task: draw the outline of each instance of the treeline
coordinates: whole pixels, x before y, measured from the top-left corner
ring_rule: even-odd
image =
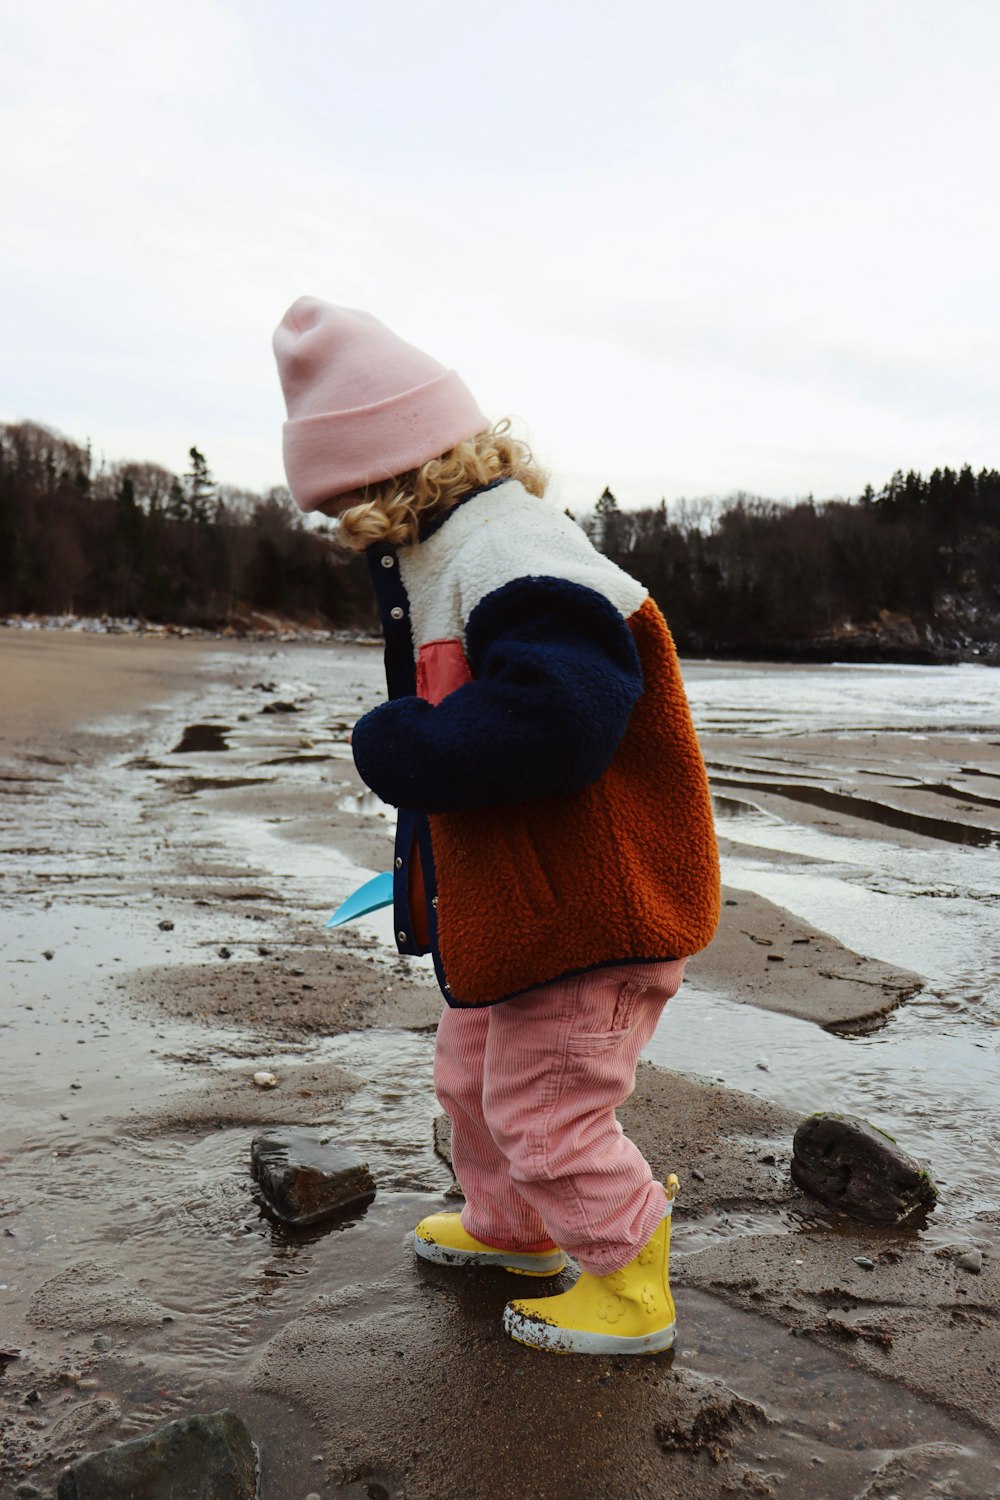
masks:
[[[869,486],[858,500],[781,504],[749,495],[624,512],[607,489],[583,525],[602,550],[643,582],[666,613],[680,648],[687,653],[792,657],[807,659],[978,660],[1000,664],[1000,471],[938,468],[928,477],[898,471],[878,493]]]
[[[608,489],[580,522],[601,549],[643,582],[665,611],[681,650],[689,653],[811,659],[980,660],[1000,664],[1000,471],[965,468],[896,474],[877,492],[870,486],[856,499],[782,504],[747,494],[625,511]],[[188,472],[179,476],[155,464],[134,462],[95,466],[88,449],[39,424],[0,424],[0,614],[107,615],[194,626],[246,628],[262,613],[317,627],[378,628],[364,562],[331,545],[329,530],[305,527],[283,487],[261,494],[216,484],[202,453],[192,446]]]
[[[0,425],[0,614],[106,615],[193,626],[252,626],[254,614],[278,615],[318,627],[376,626],[365,563],[332,546],[326,532],[302,526],[287,490],[276,488],[262,494],[216,484],[202,453],[192,446],[189,471],[181,477],[152,462],[124,462],[95,467],[90,450],[43,426],[28,422]]]

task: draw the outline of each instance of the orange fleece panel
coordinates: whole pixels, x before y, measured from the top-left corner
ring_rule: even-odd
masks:
[[[430,816],[438,886],[438,929],[441,958],[454,1002],[479,1005],[552,981],[566,973],[597,965],[645,958],[686,957],[706,946],[714,934],[720,910],[719,866],[707,777],[692,723],[673,640],[658,607],[648,598],[629,621],[644,670],[644,691],[632,713],[624,739],[603,776],[577,794],[501,807]]]

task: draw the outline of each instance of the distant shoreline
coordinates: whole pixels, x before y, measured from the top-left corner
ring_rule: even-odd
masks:
[[[81,636],[189,639],[206,643],[231,640],[324,643],[382,646],[382,637],[367,631],[307,625],[293,620],[261,613],[219,626],[183,625],[126,618],[29,615],[11,615],[0,619],[0,630],[39,632],[58,631]],[[774,663],[778,665],[866,665],[955,666],[966,664],[1000,668],[1000,647],[984,655],[982,650],[914,645],[910,642],[877,641],[858,635],[818,641],[716,644],[696,649],[678,641],[678,650],[684,661]]]

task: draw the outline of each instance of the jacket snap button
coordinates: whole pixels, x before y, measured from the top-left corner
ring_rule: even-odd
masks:
[[[398,621],[404,618],[404,611],[401,607],[397,606],[391,609],[390,612],[391,618]]]
[[[402,857],[398,856],[395,859],[394,864],[396,869],[401,869],[403,865],[403,861]]]
[[[432,907],[436,910],[438,907],[438,897],[436,894],[432,899]]]
[[[405,943],[407,940],[407,933],[401,930],[397,933],[397,937],[400,943]]]
[[[381,565],[385,568],[392,568],[395,564],[395,560],[393,556],[386,554],[381,559]]]

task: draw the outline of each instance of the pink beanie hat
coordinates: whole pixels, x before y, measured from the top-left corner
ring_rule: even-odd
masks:
[[[372,315],[305,296],[294,301],[274,334],[273,344],[289,416],[283,430],[284,465],[290,489],[299,508],[309,512],[328,500],[417,467],[491,426],[458,374],[401,339]]]

